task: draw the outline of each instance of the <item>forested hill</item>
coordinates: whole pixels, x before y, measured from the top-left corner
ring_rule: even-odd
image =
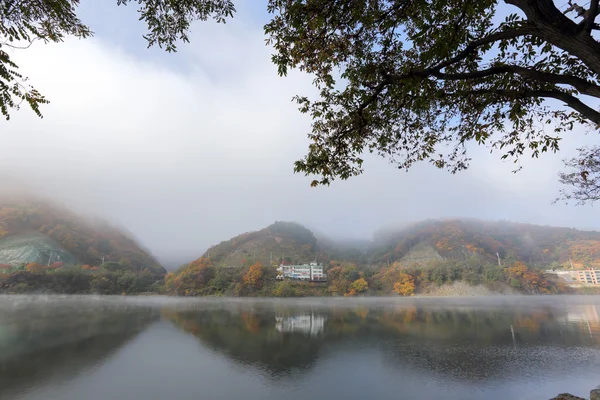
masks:
[[[105,223],[89,221],[62,208],[43,201],[28,199],[0,199],[0,264],[36,263],[47,264],[47,260],[54,261],[59,259],[62,263],[74,265],[86,265],[91,268],[98,267],[104,262],[107,266],[133,272],[139,272],[146,269],[152,272],[161,274],[166,272],[153,257],[132,239],[119,230]]]
[[[466,284],[488,293],[523,293],[536,294],[571,293],[575,291],[564,282],[545,276],[543,268],[579,268],[600,266],[600,233],[507,222],[493,222],[454,219],[426,221],[380,235],[370,242],[348,241],[341,243],[315,235],[308,229],[296,223],[277,222],[261,230],[240,235],[212,247],[202,257],[165,276],[165,293],[187,296],[208,295],[253,296],[345,296],[368,295],[376,296],[426,294]],[[315,259],[324,264],[328,278],[326,283],[277,280],[275,267],[280,263],[306,263]]]
[[[368,261],[372,263],[419,260],[419,256],[432,258],[439,257],[446,259],[462,260],[475,256],[491,261],[497,260],[498,255],[505,265],[518,260],[526,263],[531,266],[541,266],[556,267],[561,266],[578,268],[589,267],[600,267],[600,232],[590,231],[581,231],[569,228],[542,226],[502,221],[496,222],[461,219],[449,219],[447,220],[430,220],[415,224],[406,228],[377,237],[369,254]]]
[[[543,226],[502,221],[497,222],[465,219],[449,219],[445,220],[429,220],[377,235],[372,242],[339,243],[321,236],[317,237],[308,229],[296,223],[288,222],[277,222],[259,231],[244,233],[210,248],[204,255],[216,265],[241,266],[259,261],[264,265],[277,264],[284,260],[288,262],[308,262],[316,258],[321,262],[328,263],[332,260],[354,263],[358,266],[389,264],[398,261],[404,264],[421,264],[436,260],[463,260],[477,258],[486,262],[498,263],[498,258],[504,266],[520,260],[533,267],[600,267],[600,232],[575,230],[570,228]]]
[[[317,240],[310,230],[296,223],[279,221],[259,231],[244,233],[222,242],[208,249],[204,256],[211,259],[212,263],[228,266],[241,266],[259,261],[265,265],[277,265],[284,261],[292,263],[297,262],[306,262],[314,259],[317,255]]]

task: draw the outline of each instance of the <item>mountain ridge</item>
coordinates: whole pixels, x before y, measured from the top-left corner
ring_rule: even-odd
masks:
[[[351,261],[357,264],[383,264],[402,260],[418,245],[429,246],[444,259],[465,259],[476,255],[490,261],[501,259],[518,260],[538,265],[568,264],[577,267],[600,267],[600,232],[563,227],[516,222],[504,220],[496,221],[467,218],[445,218],[426,220],[409,224],[395,231],[390,229],[384,234],[380,231],[370,240],[349,240],[339,241],[311,231],[299,223],[278,221],[261,230],[243,233],[209,248],[203,255],[218,263],[223,260],[236,265],[246,264],[251,261],[260,261],[265,265],[283,261],[282,256],[289,262],[308,262],[316,258],[322,261],[338,260]],[[269,241],[277,236],[273,230],[277,226],[287,226],[290,230],[285,238],[289,240],[282,246],[275,245]],[[293,230],[302,232],[304,242],[296,243]]]

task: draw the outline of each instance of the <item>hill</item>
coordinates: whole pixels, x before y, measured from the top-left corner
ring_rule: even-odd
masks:
[[[71,253],[64,249],[60,243],[48,236],[36,231],[32,231],[27,233],[12,235],[0,240],[0,264],[6,265],[17,266],[30,263],[37,263],[45,265],[49,265],[52,261],[57,262],[61,262],[66,265],[73,265],[77,264],[77,260]]]
[[[407,260],[417,247],[428,250],[430,261],[436,258],[463,260],[476,256],[489,262],[500,262],[506,264],[521,261],[531,266],[546,267],[567,267],[571,268],[600,267],[600,232],[590,231],[581,231],[569,228],[542,226],[504,221],[496,222],[461,219],[424,221],[378,237],[370,253],[369,262],[380,263]]]
[[[291,222],[277,222],[261,230],[242,234],[209,248],[203,256],[210,259],[214,265],[237,266],[249,265],[257,260],[264,265],[277,265],[282,262],[293,263],[304,263],[315,259],[327,263],[332,260],[354,263],[358,266],[390,264],[396,262],[421,265],[436,261],[449,260],[463,261],[475,257],[483,262],[509,264],[520,261],[539,268],[577,268],[600,267],[600,232],[501,221],[497,222],[468,219],[449,219],[445,220],[429,220],[404,227],[395,231],[389,230],[369,242],[360,240],[339,242],[321,235],[315,236],[313,232],[299,224]]]
[[[112,294],[133,293],[155,290],[157,284],[161,284],[166,271],[148,252],[143,249],[131,238],[118,229],[103,222],[93,222],[57,206],[35,199],[5,199],[0,199],[0,292],[17,292],[86,293]]]
[[[261,230],[241,234],[229,240],[223,241],[207,250],[203,257],[210,258],[213,264],[228,266],[238,266],[247,265],[259,261],[264,265],[277,265],[282,262],[294,263],[312,261],[318,254],[317,240],[311,231],[299,224],[292,222],[283,222],[279,221]]]
[[[105,261],[117,262],[124,270],[141,271],[146,268],[159,273],[166,272],[151,255],[140,247],[136,242],[117,229],[103,222],[93,222],[59,207],[40,200],[6,200],[0,200],[0,264],[15,264],[36,262],[44,264],[49,260],[59,259],[68,265],[82,265],[99,266]]]
[[[405,295],[449,292],[439,286],[452,288],[458,280],[470,286],[480,286],[475,292],[513,293],[518,292],[534,294],[563,293],[573,291],[564,282],[548,279],[541,270],[547,268],[579,268],[600,266],[600,232],[586,232],[568,228],[547,227],[518,223],[449,219],[426,221],[380,235],[370,242],[358,241],[337,242],[321,236],[317,237],[308,229],[296,223],[277,222],[259,231],[242,234],[210,248],[201,258],[186,265],[165,277],[165,289],[167,293],[182,295],[291,296],[334,295]],[[275,266],[281,263],[304,263],[316,259],[325,264],[328,280],[326,284],[275,280]]]

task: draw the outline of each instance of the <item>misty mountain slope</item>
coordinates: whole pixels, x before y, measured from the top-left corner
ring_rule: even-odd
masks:
[[[544,265],[572,265],[576,268],[600,266],[600,232],[590,231],[581,231],[569,228],[542,226],[509,222],[497,222],[461,219],[431,220],[418,223],[404,229],[379,237],[370,254],[370,262],[374,263],[403,260],[409,261],[415,249],[429,247],[445,259],[456,259],[461,260],[476,255],[491,261],[497,260],[498,256],[503,260],[511,261],[518,260],[531,264]]]
[[[425,264],[429,262],[438,260],[442,260],[443,258],[435,248],[429,244],[424,243],[422,242],[410,248],[410,250],[402,257],[400,261],[407,264]]]
[[[590,267],[600,267],[600,232],[575,230],[569,228],[542,226],[502,221],[498,222],[463,219],[447,220],[427,220],[396,231],[389,231],[384,235],[380,235],[373,241],[338,242],[319,235],[317,239],[310,230],[296,223],[277,222],[262,230],[242,234],[212,247],[203,255],[216,264],[236,266],[246,265],[255,261],[261,261],[264,265],[277,264],[285,257],[286,261],[296,263],[308,262],[316,258],[320,262],[327,263],[332,260],[354,263],[359,266],[390,264],[398,260],[405,265],[419,265],[438,260],[465,260],[474,257],[496,264],[499,256],[503,266],[518,260],[531,265],[554,267],[565,266],[577,268]]]
[[[75,257],[61,246],[56,240],[36,231],[17,235],[10,236],[0,240],[0,264],[13,265],[17,265],[35,262],[44,265],[54,262],[62,262],[66,265],[74,265],[77,261]]]
[[[317,253],[317,240],[311,231],[299,224],[291,222],[282,222],[278,221],[262,230],[244,233],[233,238],[222,242],[208,249],[204,256],[210,258],[213,263],[228,266],[238,266],[259,261],[266,265],[279,263],[283,260],[290,262],[307,262],[314,259]]]
[[[0,258],[0,263],[10,264],[36,262],[47,263],[48,253],[54,251],[61,254],[66,264],[76,264],[98,266],[104,261],[118,262],[125,270],[140,271],[146,268],[156,273],[165,273],[164,269],[149,253],[144,250],[132,239],[119,230],[103,222],[92,222],[61,208],[42,201],[29,199],[0,199],[0,256],[10,261],[5,263]]]

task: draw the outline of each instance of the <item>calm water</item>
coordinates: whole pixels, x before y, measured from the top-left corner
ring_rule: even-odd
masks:
[[[0,399],[251,399],[480,399],[547,399],[565,390],[584,397],[600,382],[600,296],[444,299],[320,299],[251,301],[242,299],[218,300],[157,298],[0,296]]]

